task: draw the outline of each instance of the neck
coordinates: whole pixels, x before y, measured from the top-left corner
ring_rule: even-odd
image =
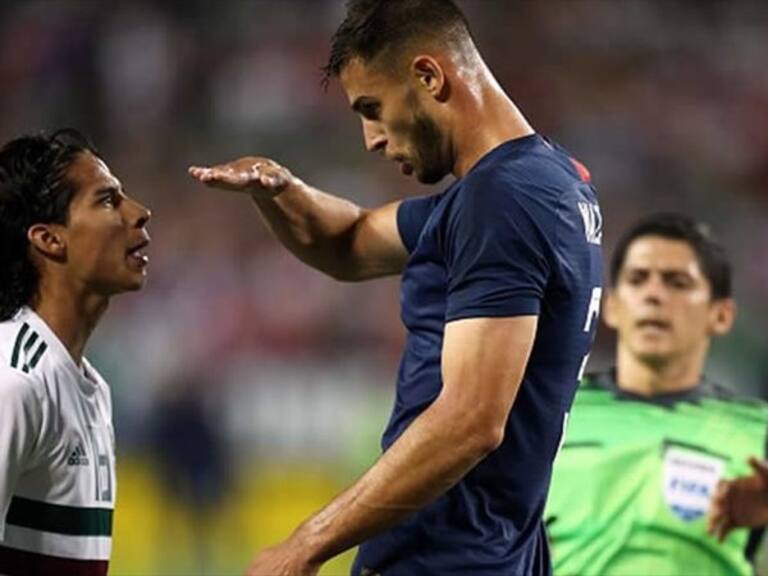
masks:
[[[31,307],[45,322],[62,343],[78,366],[81,365],[85,347],[94,329],[108,305],[108,298],[103,296],[75,294],[67,290],[52,290],[43,284],[40,289],[40,295]]]
[[[704,361],[706,354],[706,347],[687,356],[661,361],[655,361],[639,358],[620,344],[617,359],[617,385],[619,389],[639,395],[649,397],[664,394],[685,392],[698,386],[702,376]]]
[[[453,140],[455,161],[453,172],[455,176],[462,177],[486,154],[504,142],[533,134],[534,130],[513,102],[505,93],[487,68],[483,67],[480,76],[469,83],[461,95],[457,126]]]

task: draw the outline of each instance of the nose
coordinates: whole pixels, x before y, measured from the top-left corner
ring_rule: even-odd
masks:
[[[142,212],[137,222],[137,228],[144,228],[148,223],[151,218],[151,211],[147,208],[142,205],[141,204]]]
[[[132,209],[131,214],[131,223],[134,228],[144,228],[148,223],[152,215],[151,211],[141,203],[131,198],[129,200]]]
[[[363,131],[366,150],[372,152],[385,149],[387,142],[386,134],[384,132],[377,124],[369,120],[363,119]]]
[[[662,280],[659,275],[653,274],[645,283],[643,287],[643,300],[650,304],[660,305],[664,299],[666,293],[666,289]]]

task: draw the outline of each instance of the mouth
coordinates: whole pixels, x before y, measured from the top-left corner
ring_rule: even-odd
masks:
[[[149,261],[149,257],[146,250],[150,242],[149,239],[144,239],[127,250],[127,258],[142,269],[148,265]]]
[[[414,170],[413,166],[412,165],[404,161],[400,163],[400,165],[401,173],[406,176],[408,176],[412,174]]]
[[[664,320],[656,319],[652,319],[642,319],[635,323],[637,328],[644,329],[660,331],[670,331],[672,327],[670,322]]]

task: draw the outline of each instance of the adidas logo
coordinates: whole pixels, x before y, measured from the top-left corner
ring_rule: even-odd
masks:
[[[81,443],[78,443],[70,455],[67,462],[68,466],[89,466],[89,460],[83,447]]]

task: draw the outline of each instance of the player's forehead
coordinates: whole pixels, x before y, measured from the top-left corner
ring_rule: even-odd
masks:
[[[623,273],[639,270],[665,272],[678,272],[687,274],[694,278],[704,277],[695,250],[684,240],[666,238],[659,236],[641,236],[632,241],[627,250],[622,268]]]
[[[114,175],[104,161],[90,152],[85,151],[78,154],[70,165],[67,171],[67,177],[71,183],[75,186],[76,192],[76,196],[83,196],[96,193],[100,190],[108,188],[121,188],[120,182]]]

